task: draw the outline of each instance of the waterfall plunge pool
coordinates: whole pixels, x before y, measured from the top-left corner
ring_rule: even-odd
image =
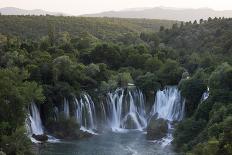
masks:
[[[145,111],[145,103],[144,96],[139,89],[127,90],[125,93],[125,90],[120,88],[113,92],[108,93],[105,105],[101,105],[102,109],[100,113],[104,114],[102,120],[105,120],[105,124],[115,132],[104,132],[87,139],[72,141],[60,141],[57,143],[53,143],[37,144],[38,154],[45,155],[176,155],[171,146],[169,145],[172,140],[172,127],[169,123],[170,132],[167,133],[167,136],[160,141],[154,142],[146,140],[146,135],[143,131],[147,126],[147,122],[149,122],[150,118],[156,115],[158,118],[162,118],[171,122],[176,120],[177,121],[182,119],[184,115],[184,101],[182,99],[177,87],[167,87],[163,90],[158,91],[155,98],[155,102],[150,112],[151,113]],[[95,105],[91,98],[88,94],[83,94],[79,100],[75,99],[76,111],[75,116],[82,129],[93,131],[96,129],[97,125]],[[38,110],[31,110],[30,121],[28,125],[30,133],[36,133],[39,128],[43,132],[43,127],[40,119],[40,115]],[[70,104],[65,98],[64,103],[63,110],[61,109],[65,114],[66,118],[70,118],[69,105]],[[131,126],[133,130],[128,130]],[[36,109],[35,104],[34,107]]]
[[[43,145],[39,144],[39,154],[44,155],[179,155],[175,153],[170,145],[163,147],[160,144],[149,141],[146,140],[146,134],[142,132],[136,131],[130,131],[125,133],[119,133],[109,132],[93,136],[93,137],[86,139],[75,141],[61,141],[58,143],[47,143]]]

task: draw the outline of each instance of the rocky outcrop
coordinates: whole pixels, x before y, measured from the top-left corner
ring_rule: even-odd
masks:
[[[44,134],[40,135],[37,135],[33,134],[32,137],[36,140],[42,142],[46,142],[48,140],[48,136]]]
[[[51,133],[56,137],[59,139],[68,139],[66,140],[78,139],[87,138],[92,136],[92,134],[88,132],[80,130],[80,126],[77,124],[75,119],[71,118],[69,119],[62,119],[56,122],[50,122],[47,126],[47,130]]]
[[[165,137],[168,131],[168,122],[165,120],[161,118],[152,117],[152,118],[149,123],[147,127],[147,134],[146,138],[149,140],[157,140],[162,138]]]

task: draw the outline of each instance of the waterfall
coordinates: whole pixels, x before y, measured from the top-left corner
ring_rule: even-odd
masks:
[[[69,103],[67,99],[65,97],[64,102],[64,114],[67,119],[70,117],[70,113],[69,110],[70,112],[69,107]]]
[[[173,138],[173,129],[174,129],[172,121],[179,121],[183,119],[184,115],[185,104],[185,100],[183,98],[182,100],[181,94],[177,87],[178,86],[168,86],[164,90],[160,91],[162,90],[157,91],[155,99],[155,102],[153,106],[150,114],[150,118],[154,116],[157,116],[157,118],[162,118],[168,121],[168,132],[166,136],[160,140],[154,141],[160,144],[164,147],[172,142]]]
[[[158,114],[158,118],[162,118],[166,120],[173,121],[180,121],[184,117],[184,113],[185,103],[181,96],[180,92],[176,86],[167,86],[163,91],[159,90],[156,95],[155,102],[152,108],[151,115],[151,116],[155,116],[153,115]]]
[[[207,91],[205,91],[202,95],[201,102],[203,102],[208,99],[209,95],[210,95],[209,91],[209,87],[208,86]]]
[[[75,98],[75,117],[77,121],[81,127],[82,130],[88,130],[92,131],[96,129],[97,128],[96,121],[96,114],[95,105],[91,98],[88,94],[81,95],[79,102],[77,98]]]
[[[143,95],[141,91],[137,89],[133,89],[131,90],[127,89],[127,91],[121,88],[118,88],[117,90],[113,92],[109,92],[107,95],[107,99],[106,110],[108,123],[110,127],[113,131],[120,131],[124,129],[134,129],[143,130],[147,125],[145,108],[144,103],[144,99]]]
[[[95,104],[91,98],[87,93],[82,93],[79,98],[74,97],[73,103],[68,101],[70,100],[64,99],[63,107],[59,111],[64,113],[64,115],[67,119],[73,116],[77,119],[76,120],[80,126],[81,130],[83,130],[94,134],[97,129],[97,125],[101,124],[107,126],[114,132],[128,131],[129,129],[143,131],[147,126],[147,121],[149,121],[151,117],[156,116],[163,119],[168,120],[169,131],[165,137],[159,141],[162,145],[168,145],[173,139],[172,135],[173,131],[173,121],[179,121],[183,119],[184,115],[185,102],[182,98],[180,92],[176,86],[169,86],[162,90],[157,91],[154,104],[148,117],[145,106],[145,99],[143,94],[140,90],[135,87],[125,88],[119,88],[106,94],[105,103],[102,99],[97,107],[101,109],[96,110]],[[35,103],[31,103],[29,107],[30,111],[28,117],[27,125],[30,130],[30,136],[32,140],[32,134],[40,135],[44,134],[43,126],[41,120],[39,111]],[[59,109],[56,107],[54,107],[54,119],[57,120],[58,116]],[[54,142],[58,141],[52,137],[48,135],[49,141]],[[97,116],[100,116],[101,120],[97,120]],[[70,109],[71,106],[75,109]]]
[[[33,143],[41,143],[32,137],[33,134],[38,135],[43,135],[44,133],[44,127],[43,127],[40,115],[40,113],[35,103],[33,101],[29,106],[29,111],[28,116],[25,123],[27,131],[27,134],[29,138],[30,138]],[[48,138],[48,142],[54,143],[59,142],[59,140],[52,136],[48,135],[47,134]]]
[[[38,109],[35,103],[33,102],[32,102],[29,107],[29,111],[30,111],[28,118],[30,120],[27,120],[27,128],[29,128],[30,135],[34,134],[36,135],[40,135],[44,134],[42,123],[40,116],[39,110]]]

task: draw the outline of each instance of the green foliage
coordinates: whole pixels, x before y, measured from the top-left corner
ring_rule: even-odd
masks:
[[[188,142],[190,142],[203,130],[206,124],[206,121],[202,120],[196,121],[192,119],[187,119],[185,120],[177,126],[174,137],[175,137],[174,142],[176,148],[181,149],[185,151],[191,149],[192,147],[191,143]]]
[[[182,75],[182,74],[184,71],[183,69],[176,61],[168,59],[160,69],[159,71],[159,75],[163,85],[174,85],[178,84],[181,79]]]
[[[57,32],[68,32],[72,36],[78,36],[86,32],[99,39],[107,41],[119,41],[127,34],[131,33],[135,34],[139,34],[145,31],[159,31],[160,26],[164,26],[167,28],[171,27],[176,21],[167,20],[145,19],[131,19],[109,18],[101,18],[79,17],[49,16],[0,16],[0,27],[1,33],[9,35],[15,35],[25,39],[39,39],[46,35],[50,36],[49,43],[52,41],[53,42],[57,35]]]
[[[92,59],[94,63],[104,63],[108,65],[113,68],[118,68],[120,64],[119,63],[121,62],[120,51],[119,47],[113,44],[108,44],[104,43],[104,44],[97,45],[94,50],[93,49],[91,56],[92,54]]]
[[[145,63],[145,69],[150,72],[153,72],[154,73],[158,71],[162,65],[162,61],[161,61],[156,57],[151,57],[153,58],[149,58]]]
[[[28,154],[26,155],[31,155],[33,154],[31,150],[31,143],[27,136],[26,136],[24,127],[20,127],[16,129],[15,132],[10,135],[1,135],[0,140],[0,147],[6,154],[13,155],[23,155]]]
[[[50,132],[54,133],[58,138],[62,138],[73,139],[78,138],[80,133],[80,127],[76,122],[75,118],[66,119],[63,114],[59,117],[59,121],[53,122],[55,121],[49,121],[47,124],[48,130],[50,130]]]
[[[209,85],[211,89],[212,95],[213,95],[215,100],[219,100],[225,102],[231,101],[232,99],[232,93],[231,95],[232,89],[232,67],[228,63],[224,63],[216,69],[211,75],[209,79]]]
[[[26,118],[26,113],[25,109],[27,105],[33,101],[42,102],[44,101],[43,91],[41,86],[40,86],[35,82],[24,81],[28,78],[28,74],[26,71],[15,68],[10,68],[6,69],[0,69],[0,128],[1,126],[0,135],[0,140],[1,138],[0,147],[8,154],[24,154],[30,151],[28,148],[30,144],[25,134],[25,130],[20,126],[24,126],[25,116]]]
[[[193,77],[182,80],[181,81],[179,86],[182,96],[186,98],[186,107],[187,113],[190,117],[191,116],[197,107],[199,103],[203,93],[207,90],[207,84],[206,79],[207,79],[205,74],[203,70],[198,70],[194,75]]]
[[[175,145],[183,151],[188,151],[192,154],[201,155],[207,154],[220,155],[227,155],[231,154],[232,148],[231,140],[232,136],[231,128],[232,126],[232,110],[231,97],[230,99],[232,89],[230,84],[231,76],[231,66],[227,63],[223,63],[210,75],[209,82],[210,94],[209,98],[205,101],[199,104],[195,111],[193,110],[194,114],[188,120],[184,121],[179,124],[175,133],[175,139],[174,141]],[[201,70],[191,78],[181,82],[181,89],[183,94],[192,101],[200,97],[200,94],[194,97],[194,91],[188,91],[188,83],[199,80],[203,82],[205,77]],[[197,94],[197,91],[203,90],[205,83],[201,87],[200,84],[196,84],[197,88],[195,93]],[[195,131],[190,131],[195,125],[199,125],[199,130]],[[196,123],[203,120],[204,122],[202,126]],[[194,89],[194,87],[190,89]]]
[[[144,75],[138,76],[138,78],[136,80],[136,86],[137,86],[145,92],[155,91],[153,92],[155,92],[161,88],[161,84],[158,81],[158,77],[154,74],[149,72]]]

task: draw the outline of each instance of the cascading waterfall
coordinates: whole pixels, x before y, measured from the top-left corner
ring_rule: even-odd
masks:
[[[38,109],[35,103],[33,101],[29,106],[29,111],[28,118],[26,120],[26,125],[27,133],[30,138],[32,142],[37,143],[39,143],[40,142],[35,139],[34,139],[32,135],[34,134],[35,135],[42,135],[44,134],[44,130],[41,119],[39,110]],[[52,136],[48,135],[47,134],[48,140],[48,142],[54,143],[59,142],[59,140]]]
[[[69,102],[65,97],[64,99],[64,114],[67,119],[70,117],[70,111],[69,106]]]
[[[159,90],[156,95],[155,102],[155,103],[152,108],[151,115],[151,116],[155,116],[153,115],[158,114],[158,118],[162,118],[166,120],[173,121],[179,121],[183,119],[184,115],[185,102],[184,101],[181,96],[180,92],[176,86],[168,86],[170,87],[166,87],[163,91]]]
[[[172,122],[175,121],[180,121],[184,118],[185,101],[186,100],[182,99],[181,94],[177,87],[178,86],[167,86],[163,91],[159,90],[156,95],[155,102],[153,106],[150,114],[150,118],[154,116],[164,119],[168,121],[168,129],[169,131],[165,137],[158,141],[155,141],[161,144],[163,146],[169,145],[173,139],[172,132],[173,134],[173,127]]]
[[[108,123],[110,127],[113,131],[121,131],[124,129],[134,129],[143,130],[147,125],[145,108],[144,103],[144,99],[143,95],[141,91],[137,89],[133,89],[131,90],[127,89],[127,91],[121,88],[120,88],[116,90],[116,91],[108,93],[107,98],[106,110]]]
[[[202,102],[208,99],[209,95],[210,95],[209,91],[209,87],[206,89],[208,90],[204,92],[202,96],[201,101]]]
[[[30,110],[27,122],[27,128],[29,129],[29,133],[30,135],[34,134],[36,135],[40,135],[44,134],[43,125],[42,127],[42,122],[41,120],[39,111],[35,103],[33,102],[32,102],[29,107],[29,112]]]
[[[94,103],[91,98],[88,94],[83,94],[80,99],[79,102],[77,98],[75,98],[75,108],[76,106],[75,112],[75,116],[77,121],[81,127],[82,130],[87,130],[91,131],[96,130],[97,127],[96,122],[96,112]]]
[[[176,86],[169,86],[164,89],[157,92],[154,104],[148,117],[145,108],[145,99],[143,93],[139,89],[135,88],[119,88],[114,91],[108,93],[106,97],[106,102],[100,101],[99,106],[100,110],[98,111],[101,117],[101,123],[104,124],[110,128],[115,132],[127,131],[129,129],[137,130],[142,131],[147,127],[147,121],[149,121],[151,117],[156,116],[163,119],[168,120],[169,132],[165,138],[160,141],[162,145],[168,145],[172,140],[172,132],[173,128],[172,121],[180,121],[184,116],[184,109],[185,103],[181,96],[180,92]],[[87,93],[83,93],[79,99],[74,98],[74,102],[70,102],[66,99],[64,99],[63,108],[60,112],[63,112],[66,118],[70,118],[71,115],[74,116],[81,127],[81,130],[87,131],[91,133],[95,133],[98,124],[95,104]],[[39,135],[45,134],[44,133],[39,111],[35,103],[30,104],[30,113],[28,117],[29,123],[27,123],[30,130],[30,135],[34,134]],[[54,117],[56,121],[58,118],[58,108],[54,106]],[[70,107],[74,107],[74,110],[70,109]]]

